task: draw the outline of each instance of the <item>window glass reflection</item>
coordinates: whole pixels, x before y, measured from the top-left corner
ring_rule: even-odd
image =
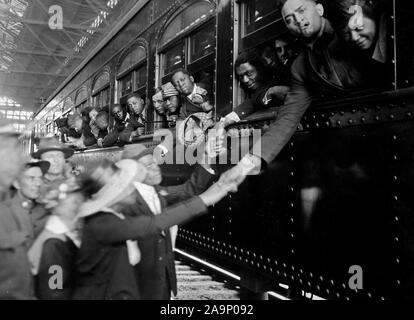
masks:
[[[190,56],[190,62],[192,62],[211,53],[215,51],[215,34],[214,25],[210,22],[206,27],[202,29],[198,32],[191,36],[190,41],[191,41]]]
[[[163,75],[167,75],[169,74],[175,69],[183,66],[182,49],[182,43],[180,43],[180,44],[170,49],[164,53],[163,60]]]

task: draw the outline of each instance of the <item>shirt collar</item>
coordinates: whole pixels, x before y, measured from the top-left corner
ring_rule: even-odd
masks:
[[[196,94],[197,90],[197,85],[198,84],[194,83],[194,87],[192,93],[186,97],[190,100],[192,100],[193,96]]]
[[[80,238],[77,232],[75,231],[70,230],[62,220],[61,218],[55,215],[51,215],[46,223],[45,228],[47,230],[53,233],[58,234],[64,235],[71,239],[74,244],[79,248],[81,244]]]

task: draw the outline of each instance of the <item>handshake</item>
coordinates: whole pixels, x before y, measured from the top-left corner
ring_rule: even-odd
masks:
[[[237,192],[238,187],[245,179],[247,175],[254,174],[258,174],[260,171],[261,160],[259,157],[252,155],[246,155],[239,163],[232,168],[223,173],[220,177],[219,180],[208,189],[200,195],[200,197],[207,207],[215,204],[225,197],[229,192]]]

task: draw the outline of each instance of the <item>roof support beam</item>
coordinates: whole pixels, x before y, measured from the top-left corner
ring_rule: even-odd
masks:
[[[48,47],[39,37],[33,30],[29,25],[26,25],[27,28],[37,40],[43,47],[46,51],[50,53],[50,54],[58,64],[59,65],[61,64],[61,60],[60,62],[56,57],[53,56],[53,52],[50,51]]]
[[[28,25],[34,25],[49,26],[48,21],[44,21],[31,19],[12,17],[14,18],[8,17],[7,16],[8,21],[17,22],[19,22]],[[86,31],[91,28],[89,27],[91,26],[76,24],[78,25],[70,24],[63,24],[63,28],[66,29],[77,30],[82,31]]]
[[[8,50],[10,53],[25,54],[35,55],[44,56],[50,56],[51,54],[47,52],[42,51],[30,50],[14,49]],[[70,55],[65,54],[53,53],[52,55],[59,58],[66,58]],[[78,56],[74,56],[71,58],[79,59],[83,59],[84,57],[80,55],[76,55]],[[4,50],[0,50],[1,53]]]
[[[0,70],[0,73],[15,73],[32,74],[45,76],[62,77],[64,78],[68,76],[67,74],[57,74],[45,72],[40,72],[24,70],[12,69],[8,69],[7,72]]]

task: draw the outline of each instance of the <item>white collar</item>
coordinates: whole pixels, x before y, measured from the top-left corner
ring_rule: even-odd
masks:
[[[154,187],[140,182],[133,182],[133,183],[135,187],[149,207],[154,214],[160,214],[161,212],[161,207],[160,200],[156,191]]]
[[[81,244],[80,238],[77,232],[75,231],[70,230],[67,226],[62,220],[61,218],[55,215],[51,215],[47,221],[45,227],[45,229],[53,233],[60,235],[64,235],[71,239],[74,244],[79,248]]]
[[[191,100],[192,100],[193,96],[196,94],[197,90],[197,85],[198,84],[194,83],[194,87],[192,93],[186,97]]]

